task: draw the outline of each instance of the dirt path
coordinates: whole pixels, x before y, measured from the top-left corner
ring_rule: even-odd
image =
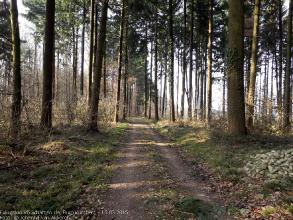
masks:
[[[102,210],[100,212],[100,219],[153,219],[160,218],[157,214],[159,210],[156,202],[145,208],[148,203],[148,196],[157,190],[168,185],[177,191],[182,195],[188,197],[192,197],[213,204],[217,203],[217,196],[209,194],[206,186],[195,178],[191,170],[180,157],[176,148],[170,147],[170,144],[154,131],[150,126],[150,124],[145,122],[141,119],[134,119],[129,128],[125,136],[123,145],[120,150],[119,154],[120,158],[116,164],[117,168],[114,172],[110,185],[110,189],[105,196]],[[169,178],[167,179],[162,176],[155,175],[154,166],[156,165],[149,155],[155,152],[161,158],[159,162],[165,168],[164,172],[168,173]],[[225,219],[220,214],[216,219]]]

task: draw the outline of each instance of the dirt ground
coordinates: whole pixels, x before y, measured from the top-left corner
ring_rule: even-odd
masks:
[[[232,219],[225,214],[225,205],[220,201],[216,193],[212,193],[205,183],[195,174],[187,163],[180,156],[177,148],[173,146],[163,137],[158,134],[151,128],[151,124],[141,119],[132,119],[123,139],[123,142],[119,152],[119,158],[115,164],[116,169],[109,183],[109,189],[102,200],[102,207],[99,211],[99,218],[104,219]],[[188,212],[179,208],[184,207],[189,204],[193,205],[194,201],[198,206],[203,208],[197,210],[197,213]],[[180,204],[177,202],[184,201]]]

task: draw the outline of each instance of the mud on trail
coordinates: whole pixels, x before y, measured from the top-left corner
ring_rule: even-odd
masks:
[[[144,120],[135,118],[131,120],[128,131],[127,130],[119,151],[119,158],[114,165],[115,169],[113,176],[109,183],[109,189],[103,197],[102,205],[99,211],[99,219],[202,219],[206,220],[211,219],[231,219],[225,213],[225,208],[216,194],[211,193],[204,182],[197,178],[188,164],[183,160],[175,146],[171,146],[166,139],[155,132],[151,127],[151,123]]]

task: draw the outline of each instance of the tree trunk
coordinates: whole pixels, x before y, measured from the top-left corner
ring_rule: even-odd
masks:
[[[38,65],[37,61],[38,55],[38,43],[36,37],[34,39],[34,65],[33,69],[34,79],[34,84],[36,85],[34,92],[34,96],[37,97],[38,97],[38,80],[37,82],[38,76],[37,77],[38,73],[37,69]]]
[[[246,86],[245,90],[246,94],[245,95],[246,101],[247,103],[250,82],[250,77],[251,61],[251,57],[252,41],[249,37],[247,41],[248,47],[247,63],[246,67],[247,65],[246,74]]]
[[[159,111],[161,114],[162,110],[162,106],[164,105],[162,105],[163,89],[163,54],[161,54],[160,59],[160,89],[159,104]]]
[[[189,86],[188,103],[188,117],[191,121],[192,117],[192,100],[193,94],[192,81],[193,75],[192,77],[193,71],[193,47],[194,41],[193,43],[193,38],[194,32],[193,34],[194,24],[194,0],[191,0],[191,17],[190,34],[190,60],[189,77]]]
[[[73,28],[73,82],[72,80],[73,102],[74,106],[76,106],[77,102],[77,76],[78,58],[78,31],[79,33],[78,28]]]
[[[115,116],[114,121],[117,123],[119,120],[120,100],[121,86],[122,65],[123,47],[123,36],[124,38],[123,30],[125,19],[125,0],[121,0],[122,2],[121,16],[120,27],[120,36],[119,45],[118,64],[118,75],[117,86],[116,101],[115,112]]]
[[[90,104],[92,89],[92,78],[93,62],[94,44],[95,20],[96,5],[95,2],[96,2],[95,0],[91,0],[91,10],[90,33],[90,46],[89,51],[90,49],[89,56],[89,77],[88,81],[89,85],[88,92],[89,93],[88,96],[89,104]]]
[[[183,58],[183,67],[182,84],[182,88],[181,105],[181,111],[180,115],[182,119],[184,118],[185,104],[185,93],[186,91],[185,84],[187,68],[186,52],[187,48],[186,49],[187,43],[187,9],[186,11],[187,5],[187,0],[184,0],[184,33]]]
[[[242,135],[246,134],[245,119],[244,89],[244,76],[243,72],[244,50],[244,4],[243,0],[229,0],[229,11],[228,34],[227,63],[228,87],[228,116],[229,130],[231,134],[238,135]]]
[[[273,113],[274,99],[273,94],[274,96],[274,74],[273,74],[276,67],[277,70],[277,66],[274,66],[275,61],[274,63],[274,61],[276,56],[276,48],[274,48],[274,52],[272,56],[272,59],[271,74],[272,72],[271,77],[271,82],[270,95],[269,112],[269,116],[270,118],[269,123],[272,124],[273,122]],[[277,74],[276,75],[277,77]]]
[[[54,52],[55,30],[55,0],[46,0],[46,12],[45,33],[44,46],[43,69],[43,90],[42,107],[41,122],[41,126],[48,128],[52,127],[52,101],[53,96],[52,89],[53,76]]]
[[[196,60],[195,64],[196,68],[195,69],[194,86],[194,107],[195,105],[194,114],[195,121],[198,117],[198,112],[199,94],[199,81],[201,68],[200,63],[201,63],[200,56],[200,43],[199,41],[198,46],[196,46]]]
[[[22,98],[21,91],[21,54],[20,43],[21,45],[20,39],[19,32],[18,13],[17,0],[12,0],[10,4],[11,24],[12,39],[13,47],[13,89],[12,104],[11,109],[12,107],[11,124],[11,135],[13,139],[17,138],[18,135],[20,131],[20,127],[21,107],[21,102]]]
[[[287,31],[288,31],[287,47],[286,62],[286,67],[284,85],[284,98],[283,127],[283,131],[287,134],[290,130],[291,107],[291,101],[292,103],[291,96],[291,68],[292,50],[291,52],[292,46],[292,0],[289,0],[289,4],[288,23]]]
[[[150,53],[151,57],[150,73],[149,86],[149,114],[148,118],[151,119],[152,115],[152,90],[153,84],[152,79],[153,81],[152,77],[153,73],[153,42],[151,42],[151,49]]]
[[[103,58],[103,83],[104,87],[103,88],[104,98],[108,97],[107,96],[107,58],[106,54],[107,48],[107,42],[105,42],[105,48]]]
[[[169,78],[170,90],[170,118],[172,122],[175,122],[175,115],[174,96],[174,43],[173,24],[173,14],[174,16],[173,7],[173,0],[169,0],[169,31],[170,57],[170,74]]]
[[[179,109],[179,81],[180,73],[181,59],[181,55],[180,50],[178,47],[178,50],[177,69],[178,67],[177,72],[176,87],[176,95],[177,93],[176,98],[176,117],[179,118],[180,118]]]
[[[202,113],[203,113],[202,119],[203,121],[206,117],[206,113],[207,99],[207,73],[206,75],[208,67],[207,64],[208,64],[207,59],[208,55],[207,50],[208,37],[206,41],[205,40],[205,45],[204,52],[205,50],[204,57],[204,70],[203,74],[204,79],[203,88],[203,109]]]
[[[61,75],[60,68],[60,51],[58,48],[57,53],[57,64],[56,68],[57,68],[55,72],[56,72],[56,91],[55,96],[56,104],[60,105],[59,104],[60,96],[60,73]]]
[[[145,92],[144,96],[145,94],[144,101],[144,116],[147,117],[148,101],[148,59],[147,61],[148,53],[148,33],[147,24],[146,22],[145,29],[145,38],[146,36],[145,42],[146,40],[145,45],[145,80],[144,85],[145,83],[144,88]]]
[[[282,99],[283,73],[283,0],[279,0],[278,3],[278,23],[279,29],[278,27],[279,43],[279,69],[278,76],[277,97],[278,115],[278,127],[281,128],[282,126],[282,105],[283,107]]]
[[[100,92],[100,88],[102,73],[103,59],[106,39],[107,23],[108,4],[108,0],[104,0],[102,4],[102,14],[100,20],[99,40],[98,41],[96,55],[96,64],[94,67],[94,72],[92,90],[92,94],[90,110],[90,114],[89,129],[94,131],[98,131],[97,124],[98,114],[99,100]]]
[[[207,126],[210,126],[211,117],[212,99],[212,50],[213,44],[212,46],[213,40],[213,0],[209,0],[209,26],[208,33],[209,31],[208,40],[208,76],[207,81],[208,79],[207,86],[208,86],[207,91],[207,98],[206,117],[206,122]]]
[[[264,59],[265,63],[265,67],[263,83],[263,92],[262,109],[262,117],[264,120],[264,123],[263,121],[261,122],[265,124],[266,122],[267,113],[268,97],[268,80],[269,64],[269,56],[268,52],[267,52]],[[273,75],[273,72],[272,73]]]
[[[55,52],[55,40],[54,42],[54,46],[53,44],[54,52],[53,66],[52,77],[52,100],[54,101],[56,94],[56,90],[55,92],[56,88],[56,72],[55,65],[56,67]]]
[[[155,46],[154,63],[154,68],[155,66],[154,75],[154,94],[154,98],[155,116],[155,121],[159,121],[159,117],[158,102],[158,13],[157,8],[159,7],[156,7],[155,24]],[[156,2],[157,4],[157,1]]]
[[[226,116],[226,70],[224,70],[223,81],[223,96],[222,109],[223,117],[225,120]]]
[[[165,117],[166,103],[167,84],[167,77],[168,67],[167,58],[167,54],[165,51],[165,53],[164,56],[165,54],[164,60],[165,58],[164,63],[165,63],[164,67],[165,65],[164,74],[164,83],[163,90],[162,105],[162,117]]]
[[[128,64],[129,60],[128,53],[129,53],[128,48],[128,28],[129,20],[128,9],[127,7],[125,18],[125,64],[124,81],[124,88],[123,108],[123,121],[127,120],[126,119],[127,113],[127,92],[128,74]]]
[[[81,65],[80,82],[80,95],[83,96],[84,94],[84,59],[85,43],[85,33],[86,17],[86,4],[85,0],[83,0],[83,21],[82,31],[81,54]]]
[[[201,57],[202,63],[202,68],[200,76],[200,120],[203,120],[203,113],[204,109],[203,111],[204,105],[204,61],[203,63],[204,57],[203,59],[204,54],[202,54],[202,59]]]
[[[260,0],[255,0],[254,13],[254,20],[253,35],[252,42],[251,57],[250,76],[247,101],[247,110],[248,114],[247,119],[247,125],[248,127],[252,127],[253,125],[255,105],[255,88],[257,72],[258,49],[258,40],[259,30],[260,10]]]

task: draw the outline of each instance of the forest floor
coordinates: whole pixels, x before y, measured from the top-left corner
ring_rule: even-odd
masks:
[[[77,219],[82,216],[88,219],[198,219],[202,220],[217,219],[293,219],[293,178],[282,178],[272,181],[262,178],[253,178],[248,176],[243,169],[252,156],[274,150],[285,150],[292,149],[292,138],[264,136],[232,137],[217,129],[208,130],[201,125],[182,122],[172,124],[163,121],[156,124],[141,118],[132,118],[126,123],[106,129],[102,129],[102,133],[89,133],[82,127],[67,128],[56,130],[49,134],[39,133],[33,135],[29,133],[22,138],[24,148],[16,150],[0,144],[0,217],[12,215],[9,211],[22,211],[18,215],[69,216]],[[42,213],[24,212],[24,210],[46,211]],[[3,214],[4,210],[9,212]]]
[[[88,216],[92,215],[99,201],[99,195],[108,188],[104,181],[111,176],[112,170],[111,162],[115,160],[116,154],[120,139],[128,127],[128,124],[120,124],[117,126],[105,129],[101,129],[101,133],[90,133],[83,127],[66,127],[55,129],[49,133],[38,130],[31,131],[26,134],[22,134],[21,143],[17,146],[10,147],[3,143],[0,146],[0,219],[16,219],[10,216],[26,217],[25,219],[33,219],[49,217],[59,219],[62,217],[74,215],[77,219],[81,216]],[[79,210],[76,212],[71,212],[74,210]]]
[[[224,125],[216,126],[212,130],[207,130],[201,123],[179,122],[171,124],[163,121],[155,125],[155,129],[161,134],[168,138],[175,148],[179,149],[181,157],[185,162],[190,164],[189,169],[193,170],[193,173],[206,184],[210,191],[217,194],[219,200],[224,201],[228,214],[237,219],[293,219],[293,178],[292,174],[293,154],[293,136],[288,137],[276,136],[269,134],[251,135],[240,137],[230,136],[220,128]],[[284,174],[280,169],[284,164],[289,171],[281,176],[270,175],[271,171],[278,174]],[[256,175],[251,175],[246,171],[247,164],[253,164],[252,168],[258,172],[251,172]],[[271,166],[275,169],[271,170]],[[287,155],[284,160],[284,155]]]

